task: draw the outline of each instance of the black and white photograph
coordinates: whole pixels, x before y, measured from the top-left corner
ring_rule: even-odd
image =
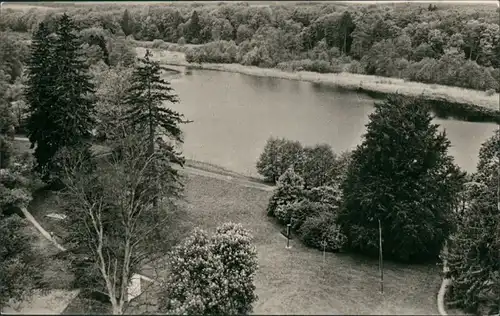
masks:
[[[0,315],[469,315],[500,316],[500,1],[173,1],[9,1],[0,3]]]

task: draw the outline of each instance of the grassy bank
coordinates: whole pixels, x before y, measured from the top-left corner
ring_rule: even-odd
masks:
[[[488,95],[483,91],[473,90],[447,86],[405,81],[402,79],[373,76],[348,73],[332,74],[323,74],[303,71],[293,72],[288,72],[277,69],[265,68],[261,68],[254,66],[246,66],[238,64],[215,64],[209,63],[195,64],[191,64],[186,61],[184,53],[157,49],[152,49],[154,53],[154,57],[162,63],[172,65],[203,69],[222,71],[233,72],[262,77],[269,77],[318,83],[335,86],[350,90],[359,90],[381,94],[398,93],[409,96],[423,96],[427,99],[442,102],[447,102],[453,104],[461,104],[470,105],[481,108],[488,112],[493,111],[498,112],[499,108],[499,94]],[[146,49],[142,47],[137,47],[136,50],[139,56],[144,55]]]

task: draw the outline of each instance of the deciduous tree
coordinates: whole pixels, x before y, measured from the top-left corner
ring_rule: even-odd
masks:
[[[101,158],[94,172],[87,170],[87,157],[71,151],[60,151],[63,164],[65,190],[60,193],[63,209],[67,209],[69,235],[66,242],[69,246],[74,270],[79,287],[85,290],[100,291],[107,294],[111,302],[113,314],[124,314],[127,300],[127,289],[132,276],[148,265],[157,266],[168,251],[170,246],[167,238],[169,229],[169,216],[175,208],[175,193],[171,188],[176,184],[170,173],[162,168],[155,169],[151,167],[159,161],[161,153],[149,153],[148,144],[143,142],[143,138],[138,135],[129,135],[119,140],[121,153],[115,153]],[[159,203],[154,206],[154,200]]]

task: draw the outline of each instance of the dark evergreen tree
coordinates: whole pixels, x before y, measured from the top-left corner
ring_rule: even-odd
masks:
[[[381,221],[383,232],[383,250],[390,257],[404,261],[416,261],[427,259],[436,259],[445,240],[453,228],[452,211],[456,197],[461,188],[464,175],[454,163],[452,157],[447,154],[450,143],[447,139],[445,133],[438,133],[438,125],[431,124],[432,119],[427,107],[422,100],[393,95],[385,101],[375,105],[375,112],[371,114],[364,140],[353,153],[346,179],[342,185],[344,197],[343,209],[339,215],[338,221],[349,240],[349,247],[353,250],[372,255],[378,254],[378,220]]]
[[[53,37],[50,37],[50,32],[43,21],[39,26],[33,37],[31,45],[31,55],[27,65],[28,73],[28,77],[25,94],[26,100],[28,104],[28,117],[26,126],[31,144],[31,148],[35,148],[34,156],[36,157],[37,163],[36,170],[42,173],[46,166],[48,166],[51,154],[48,140],[51,108],[51,97],[53,85],[53,77],[50,73],[54,70],[53,61]]]
[[[455,302],[455,307],[459,307],[469,312],[481,315],[491,315],[498,314],[500,307],[500,206],[500,151],[500,130],[497,130],[494,136],[484,143],[480,151],[477,171],[472,177],[472,181],[467,195],[469,199],[459,221],[457,230],[451,237],[445,257],[448,263],[449,271],[449,276],[453,280],[450,291],[451,301]]]
[[[120,23],[122,30],[126,37],[134,33],[135,28],[134,26],[134,22],[128,10],[129,9],[125,9],[121,20]]]
[[[191,18],[186,31],[185,30],[184,36],[187,42],[189,43],[193,43],[194,39],[199,40],[200,38],[201,27],[199,18],[198,13],[195,9],[192,14]]]
[[[179,98],[174,94],[173,89],[168,82],[161,78],[162,69],[158,62],[151,60],[152,54],[148,49],[144,58],[140,58],[132,77],[132,84],[128,91],[124,103],[129,107],[124,118],[132,132],[144,135],[149,148],[148,152],[150,156],[156,153],[162,153],[153,168],[164,168],[169,169],[173,178],[177,179],[178,173],[169,165],[173,163],[183,166],[184,159],[180,153],[175,150],[175,145],[166,142],[162,136],[166,137],[175,143],[182,143],[182,134],[179,124],[190,122],[183,119],[183,115],[167,107],[164,102],[177,103]]]
[[[0,170],[8,167],[10,163],[12,155],[12,142],[14,138],[15,130],[15,119],[14,115],[12,111],[12,107],[6,99],[5,93],[7,89],[8,85],[8,76],[4,74],[5,73],[0,69]]]
[[[90,153],[90,145],[87,141],[91,139],[95,116],[95,110],[93,97],[94,89],[88,70],[88,66],[83,58],[83,53],[80,49],[81,43],[76,34],[77,29],[74,23],[68,15],[64,14],[57,22],[56,36],[51,40],[46,29],[41,25],[34,38],[34,44],[29,67],[30,71],[27,93],[27,99],[30,106],[30,117],[28,123],[29,137],[33,148],[35,146],[36,170],[40,172],[45,180],[49,180],[52,172],[57,171],[57,165],[54,159],[57,152],[64,147],[77,148]]]
[[[353,19],[351,15],[348,11],[345,11],[342,15],[342,16],[339,22],[339,32],[341,36],[341,41],[339,48],[343,54],[349,54],[351,46],[353,39],[351,35],[355,29],[355,25]]]

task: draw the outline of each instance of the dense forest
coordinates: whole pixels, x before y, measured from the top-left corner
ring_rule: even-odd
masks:
[[[499,90],[500,70],[500,48],[499,9],[492,5],[409,4],[405,3],[388,5],[330,4],[287,4],[251,5],[246,3],[188,4],[178,3],[166,5],[131,6],[102,5],[98,7],[86,5],[24,10],[4,10],[0,26],[0,31],[33,32],[40,21],[45,21],[49,30],[53,29],[56,18],[66,11],[81,29],[86,29],[89,49],[94,56],[102,54],[103,60],[108,63],[112,38],[125,36],[142,41],[155,41],[155,46],[160,48],[183,49],[189,62],[234,63],[264,67],[275,67],[285,70],[304,70],[327,73],[344,72],[403,78],[407,80],[483,90],[490,94]],[[166,43],[177,43],[174,48]]]

